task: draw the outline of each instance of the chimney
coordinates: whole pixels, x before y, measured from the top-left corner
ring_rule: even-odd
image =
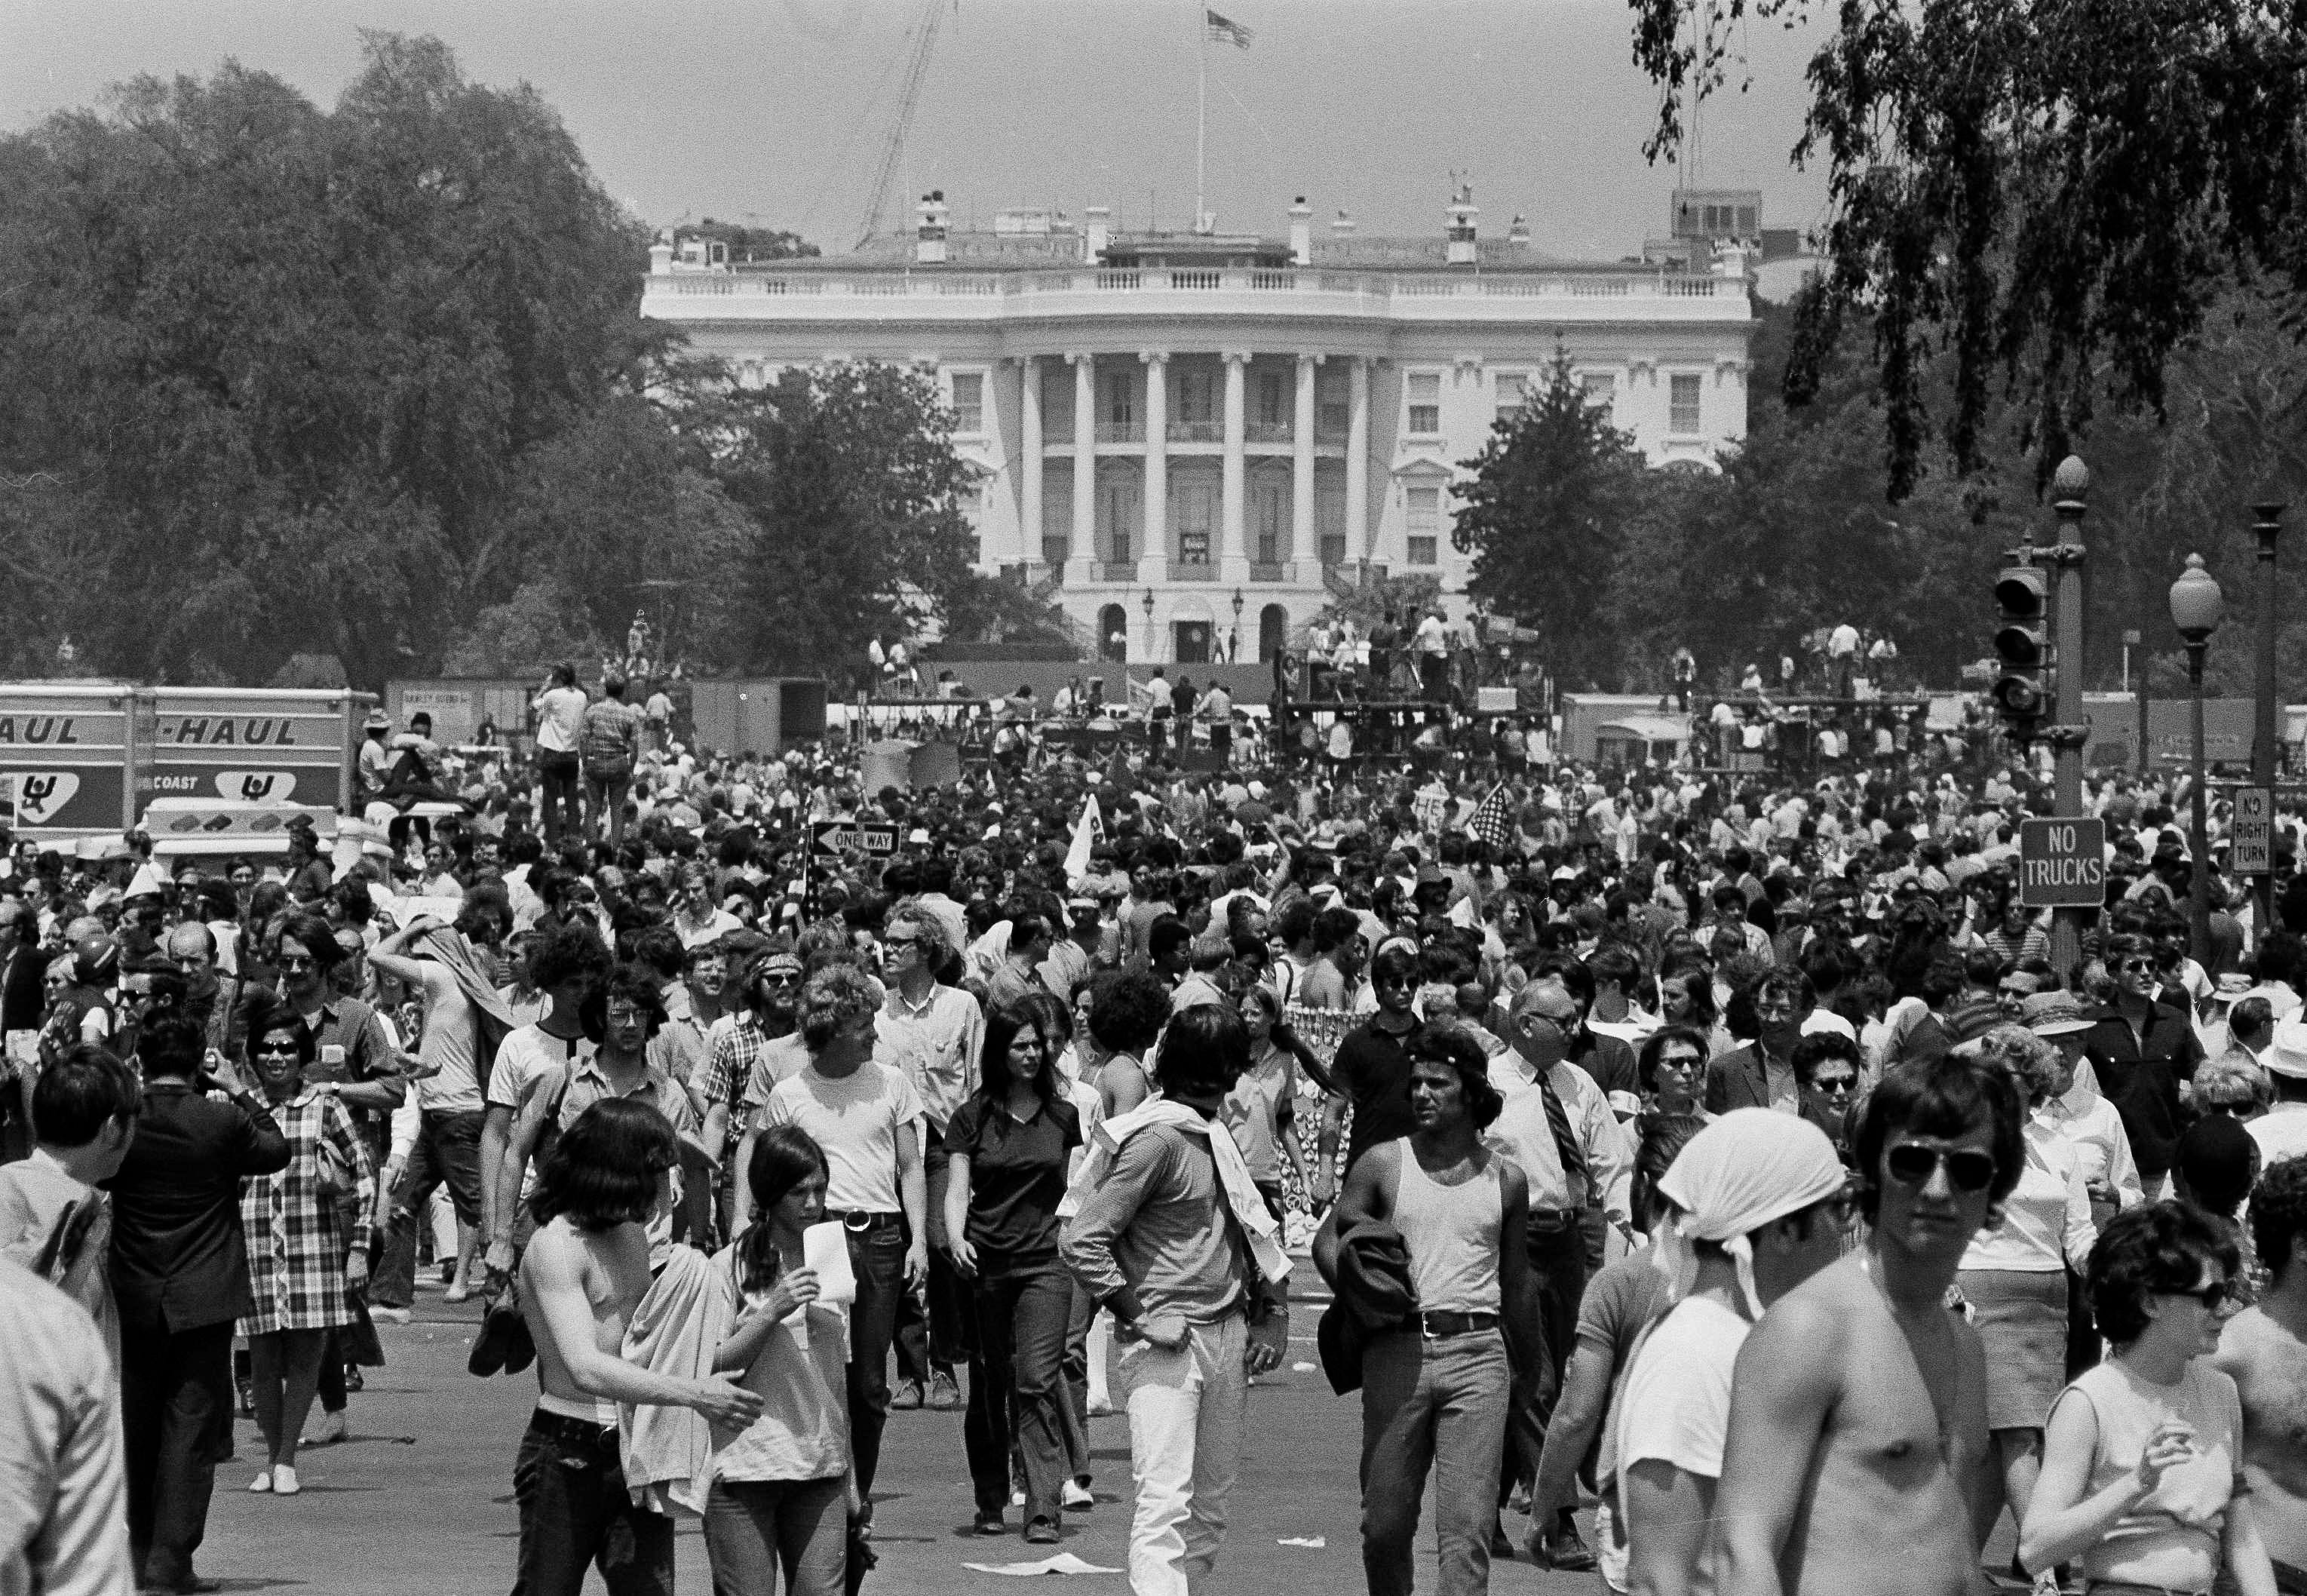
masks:
[[[1293,263],[1301,266],[1311,265],[1311,224],[1312,211],[1304,196],[1299,195],[1289,212],[1291,219],[1290,244]]]
[[[1507,239],[1508,245],[1519,248],[1527,248],[1531,242],[1530,227],[1522,215],[1517,213],[1511,220]]]
[[[1448,219],[1445,228],[1446,262],[1452,264],[1474,264],[1478,260],[1476,219],[1479,210],[1472,202],[1471,183],[1460,183],[1454,188],[1452,199],[1446,209]]]
[[[942,263],[948,261],[948,227],[949,212],[941,190],[925,194],[917,208],[917,236],[915,257],[918,263]]]
[[[1111,208],[1103,205],[1092,205],[1085,209],[1086,227],[1085,244],[1085,262],[1093,266],[1101,263],[1111,245]]]
[[[649,251],[651,275],[666,275],[671,273],[674,249],[671,229],[660,229]]]
[[[1334,239],[1351,239],[1356,233],[1356,224],[1346,210],[1340,209],[1331,225],[1331,232]]]

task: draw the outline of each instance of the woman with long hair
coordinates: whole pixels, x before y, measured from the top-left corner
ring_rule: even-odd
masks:
[[[331,1330],[354,1325],[357,1316],[347,1289],[366,1282],[367,1253],[349,1246],[354,1221],[373,1204],[373,1176],[369,1150],[332,1084],[307,1085],[304,1076],[317,1056],[313,1034],[298,1017],[260,992],[252,1006],[246,1059],[290,1149],[289,1164],[276,1173],[244,1178],[241,1214],[253,1308],[236,1326],[249,1343],[253,1407],[268,1450],[266,1465],[248,1488],[258,1494],[296,1495],[301,1489],[295,1465],[304,1423],[315,1396]]]
[[[1036,1545],[1057,1542],[1068,1462],[1061,1406],[1066,1400],[1061,1366],[1074,1290],[1057,1256],[1059,1214],[1072,1150],[1082,1144],[1080,1118],[1056,1073],[1057,1053],[1030,1015],[998,1008],[987,1017],[980,1090],[950,1118],[944,1139],[950,1162],[944,1216],[955,1266],[972,1286],[978,1334],[972,1360],[965,1434],[976,1502],[975,1526],[980,1535],[1003,1534],[1014,1437],[1025,1480],[1025,1540]]]
[[[774,1591],[781,1570],[791,1596],[837,1596],[844,1587],[852,1477],[845,1386],[848,1334],[847,1307],[823,1302],[817,1273],[804,1265],[803,1231],[824,1219],[828,1166],[818,1144],[799,1127],[779,1124],[755,1137],[744,1175],[752,1200],[753,1223],[716,1257],[716,1274],[737,1316],[714,1364],[763,1400],[761,1415],[716,1450],[703,1530],[716,1596],[746,1596]]]

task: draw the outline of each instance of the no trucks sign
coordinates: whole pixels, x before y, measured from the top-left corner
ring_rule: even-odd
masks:
[[[2028,819],[2021,822],[2019,888],[2022,905],[2029,908],[2059,907],[2101,907],[2105,900],[2105,822],[2097,819]]]

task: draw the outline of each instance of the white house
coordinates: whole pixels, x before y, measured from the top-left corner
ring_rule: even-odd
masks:
[[[1745,436],[1751,313],[1745,251],[1728,247],[1705,275],[1653,264],[1590,265],[1551,259],[1534,250],[1519,219],[1504,239],[1480,238],[1471,192],[1460,189],[1433,237],[1362,237],[1342,214],[1319,236],[1302,198],[1291,210],[1288,236],[1116,232],[1099,206],[1078,227],[1046,211],[1002,212],[991,231],[955,231],[941,193],[923,198],[912,236],[877,238],[849,257],[730,264],[716,246],[661,243],[653,252],[642,312],[676,324],[750,382],[797,364],[872,357],[934,372],[957,417],[956,447],[986,472],[975,518],[981,569],[1035,583],[1110,656],[1165,661],[1265,657],[1321,608],[1332,590],[1368,574],[1434,572],[1460,612],[1469,563],[1449,543],[1453,482],[1559,349],[1654,463],[1711,467],[1719,449]]]

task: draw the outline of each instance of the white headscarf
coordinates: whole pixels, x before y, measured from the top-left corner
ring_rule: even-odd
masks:
[[[1754,1279],[1749,1233],[1835,1194],[1844,1188],[1847,1176],[1829,1138],[1818,1127],[1797,1116],[1761,1107],[1725,1113],[1694,1135],[1659,1181],[1657,1189],[1676,1206],[1657,1233],[1653,1257],[1670,1282],[1670,1300],[1679,1301],[1690,1291],[1698,1266],[1693,1241],[1719,1243],[1733,1261],[1741,1294],[1754,1317],[1762,1313]]]

